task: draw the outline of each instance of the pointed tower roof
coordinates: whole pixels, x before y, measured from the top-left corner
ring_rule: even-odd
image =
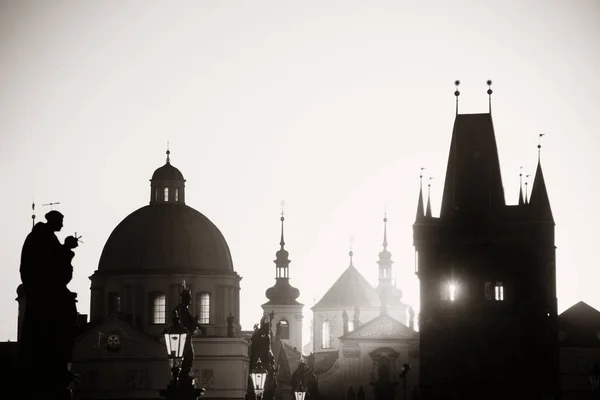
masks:
[[[519,191],[519,201],[518,205],[524,205],[523,189],[522,176],[522,168],[521,166],[521,171],[519,175],[519,186],[520,184]]]
[[[498,154],[492,118],[488,112],[484,114],[456,114],[446,172],[440,216],[442,220],[454,220],[458,221],[473,220],[500,215],[499,210],[505,206],[504,190],[502,184]]]
[[[421,173],[419,177],[419,192],[417,209],[416,214],[416,221],[420,221],[424,219],[424,207],[423,196],[422,183],[422,179],[423,177],[422,172],[424,168],[421,168]]]
[[[429,180],[428,186],[427,203],[425,217],[428,218],[432,218],[431,205],[430,193],[431,189],[431,180],[434,178],[430,177]]]
[[[540,161],[538,159],[538,163],[534,180],[531,191],[531,194],[529,204],[531,213],[535,220],[554,223],[553,216],[548,195]]]
[[[284,223],[285,219],[282,210],[282,215],[280,219],[281,224],[280,248],[276,253],[276,259],[273,261],[276,265],[276,282],[274,286],[267,289],[265,294],[269,301],[264,305],[302,305],[295,300],[299,297],[299,290],[290,285],[289,280],[289,265],[291,261],[289,259],[289,254],[287,250],[285,250],[284,231]]]
[[[317,304],[312,307],[312,310],[347,307],[371,307],[376,308],[381,304],[377,293],[360,272],[353,266],[352,261],[353,254],[351,250],[350,255],[350,265],[342,274],[331,287]]]

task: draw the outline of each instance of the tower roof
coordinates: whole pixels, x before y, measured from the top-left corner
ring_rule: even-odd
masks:
[[[313,306],[312,310],[346,307],[379,307],[380,301],[377,292],[354,266],[350,265],[336,281],[321,299]]]
[[[492,118],[488,112],[484,114],[457,114],[455,120],[446,173],[440,216],[441,219],[452,219],[461,221],[478,219],[482,217],[494,217],[505,205],[504,191],[502,184],[499,161]]]
[[[546,186],[540,161],[538,159],[538,163],[530,197],[529,205],[532,217],[537,221],[542,222],[549,222],[554,223],[554,221]]]

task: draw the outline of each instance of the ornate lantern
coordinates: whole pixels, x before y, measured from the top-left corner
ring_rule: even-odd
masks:
[[[174,323],[169,326],[167,330],[164,332],[165,344],[170,362],[172,368],[178,368],[181,362],[183,356],[184,348],[188,333],[189,332],[178,323]]]
[[[262,396],[267,375],[267,370],[263,367],[260,358],[256,364],[254,369],[252,370],[250,374],[253,384],[255,393]]]

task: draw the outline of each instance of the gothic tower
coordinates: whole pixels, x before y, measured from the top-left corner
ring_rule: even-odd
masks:
[[[274,334],[285,343],[296,348],[300,353],[302,350],[302,313],[303,305],[296,300],[299,295],[299,290],[291,286],[289,282],[289,253],[285,250],[284,233],[284,217],[282,212],[281,221],[281,228],[280,249],[276,254],[276,281],[275,285],[266,291],[266,297],[270,300],[263,304],[264,315],[274,312],[274,319],[272,323],[275,328]]]
[[[477,114],[460,114],[456,113],[444,185],[440,216],[432,217],[430,212],[423,213],[423,194],[419,192],[419,204],[413,230],[417,262],[416,270],[420,283],[420,385],[422,399],[521,398],[551,398],[558,393],[557,310],[554,231],[554,222],[539,158],[530,201],[519,201],[519,205],[506,205],[491,113]]]

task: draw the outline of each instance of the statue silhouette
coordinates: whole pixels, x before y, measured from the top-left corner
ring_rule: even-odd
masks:
[[[180,294],[180,302],[173,311],[172,320],[177,322],[188,331],[188,333],[184,347],[183,357],[180,370],[179,379],[191,379],[190,372],[193,364],[194,352],[192,342],[192,337],[199,328],[201,333],[205,335],[205,328],[202,327],[199,322],[199,316],[193,317],[189,310],[189,306],[191,303],[191,295],[184,280],[182,286],[182,290]]]
[[[230,313],[228,317],[227,318],[227,336],[228,338],[232,338],[235,337],[233,324],[235,319],[235,317]]]
[[[54,233],[62,230],[64,215],[54,209],[45,215],[46,223],[40,222],[36,224],[25,240],[21,256],[20,273],[25,300],[25,310],[18,356],[19,364],[26,376],[33,373],[33,369],[45,371],[45,376],[52,387],[65,389],[73,382],[74,376],[69,370],[68,365],[72,361],[75,327],[77,321],[76,294],[69,291],[66,285],[72,280],[73,270],[71,262],[75,254],[72,250],[78,246],[78,239],[72,236],[67,237],[63,246]]]

